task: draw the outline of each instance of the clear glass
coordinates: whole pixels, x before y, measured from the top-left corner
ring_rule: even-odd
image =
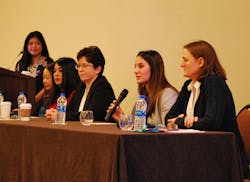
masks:
[[[168,131],[178,130],[179,129],[177,124],[172,123],[168,123],[166,127]]]
[[[81,111],[80,114],[80,118],[79,118],[82,125],[87,126],[92,124],[94,119],[93,114],[94,113],[90,110],[83,110],[85,111]]]
[[[121,130],[132,130],[133,126],[133,122],[132,115],[122,114],[121,114],[119,118],[119,126]]]

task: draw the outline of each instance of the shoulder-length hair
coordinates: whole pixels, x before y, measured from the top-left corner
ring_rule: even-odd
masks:
[[[201,41],[197,41],[186,44],[184,47],[185,48],[197,59],[201,57],[204,59],[204,65],[202,68],[201,73],[199,79],[205,78],[206,77],[210,75],[215,75],[222,76],[225,80],[226,78],[226,73],[224,69],[220,63],[218,59],[217,55],[213,47],[207,42],[203,40],[199,40]]]
[[[32,55],[29,53],[27,48],[29,43],[30,39],[35,37],[36,38],[41,42],[42,48],[41,56],[43,56],[49,58],[49,54],[45,40],[41,32],[37,31],[33,31],[28,34],[25,40],[23,48],[22,55],[21,59],[17,62],[15,69],[16,71],[20,72],[26,70],[27,70],[27,68],[31,63],[32,59]]]
[[[147,91],[146,88],[143,84],[138,84],[138,91],[140,95],[147,95],[149,98],[149,102],[147,112],[147,116],[149,116],[155,111],[155,107],[157,99],[160,98],[162,93],[163,89],[167,87],[172,88],[177,92],[178,92],[168,81],[165,75],[164,64],[163,60],[161,56],[157,51],[152,50],[149,50],[145,51],[140,51],[137,55],[137,57],[140,57],[144,59],[150,66],[151,74],[149,82],[149,88]]]
[[[56,85],[54,91],[54,97],[58,96],[61,93],[59,92],[64,92],[67,98],[71,92],[76,89],[76,88],[80,81],[77,71],[75,68],[76,64],[75,60],[72,58],[66,57],[62,57],[64,58],[59,58],[58,60],[54,62],[54,67],[56,63],[57,64],[61,67],[62,71],[62,84],[60,87]],[[53,69],[53,73],[54,75],[54,71]],[[54,83],[54,79],[53,77],[53,81]]]

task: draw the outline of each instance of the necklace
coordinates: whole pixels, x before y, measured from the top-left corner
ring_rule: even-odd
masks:
[[[31,65],[29,71],[32,73],[37,70],[37,65],[33,65],[32,67]]]
[[[36,76],[37,69],[40,63],[42,57],[41,55],[38,59],[37,63],[33,65],[31,65],[28,67],[28,71],[33,75]]]

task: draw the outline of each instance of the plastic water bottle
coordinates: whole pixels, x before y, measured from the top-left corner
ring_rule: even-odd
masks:
[[[61,93],[59,98],[57,100],[57,109],[55,121],[56,124],[65,124],[66,112],[67,100],[65,96],[65,93]]]
[[[27,101],[27,99],[23,91],[20,91],[18,97],[17,96],[18,110],[18,117],[20,120],[20,114],[19,109],[20,111],[20,106],[22,103],[26,103]]]
[[[142,131],[146,126],[146,115],[147,107],[147,103],[145,99],[145,96],[144,95],[140,95],[140,96],[136,103],[135,109],[134,126],[134,130],[138,131]]]

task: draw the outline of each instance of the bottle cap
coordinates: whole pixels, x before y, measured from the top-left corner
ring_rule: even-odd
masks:
[[[24,91],[19,91],[19,95],[22,94],[24,94]]]
[[[144,95],[140,95],[139,99],[140,98],[141,99],[145,99],[145,96]]]

